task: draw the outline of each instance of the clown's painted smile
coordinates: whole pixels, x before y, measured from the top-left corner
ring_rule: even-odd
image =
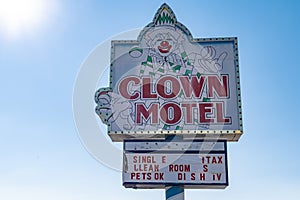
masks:
[[[170,45],[168,41],[162,41],[158,47],[158,50],[162,53],[167,53],[171,50],[172,46],[173,45]]]

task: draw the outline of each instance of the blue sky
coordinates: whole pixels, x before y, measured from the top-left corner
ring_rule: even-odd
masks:
[[[1,139],[0,144],[0,198],[10,200],[24,199],[36,200],[41,199],[72,200],[87,199],[91,200],[102,199],[164,199],[164,190],[135,190],[122,188],[121,173],[104,166],[92,157],[85,149],[78,136],[74,122],[72,108],[73,87],[81,65],[90,52],[100,43],[108,38],[121,32],[143,27],[152,21],[154,14],[163,2],[168,3],[175,13],[178,20],[188,27],[194,38],[211,37],[238,37],[242,95],[244,133],[239,142],[228,144],[229,166],[229,187],[224,190],[186,190],[186,199],[249,199],[300,199],[300,175],[299,169],[300,161],[298,156],[300,139],[298,128],[300,107],[298,101],[300,93],[298,79],[300,72],[298,60],[300,49],[300,16],[299,12],[300,6],[298,1],[169,1],[102,1],[90,0],[86,1],[56,0],[53,6],[46,7],[41,22],[34,27],[21,27],[15,35],[8,31],[4,26],[0,26],[0,110]]]

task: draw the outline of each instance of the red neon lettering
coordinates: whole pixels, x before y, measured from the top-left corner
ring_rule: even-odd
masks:
[[[229,123],[231,122],[231,118],[229,117],[224,117],[223,108],[223,104],[222,102],[218,102],[217,104],[216,102],[217,117],[217,122],[220,123]]]
[[[185,116],[185,123],[188,124],[193,124],[193,109],[191,109],[198,106],[194,103],[191,104],[187,103],[182,103],[182,107],[186,109]]]
[[[133,81],[134,85],[136,85],[140,83],[140,79],[136,77],[130,76],[128,77],[127,77],[121,80],[118,86],[118,89],[120,93],[123,97],[127,99],[136,100],[138,97],[139,99],[139,94],[136,90],[133,94],[130,94],[129,90],[129,86]]]
[[[155,99],[157,98],[157,94],[156,93],[152,93],[151,83],[151,79],[148,77],[144,77],[146,78],[142,78],[142,98],[150,98]]]
[[[146,120],[144,121],[148,121],[150,118],[150,122],[153,124],[158,124],[158,103],[152,103],[149,107],[149,109],[147,109],[143,103],[140,103],[136,104],[136,122],[137,124],[141,124],[143,123],[142,118]]]
[[[180,84],[176,78],[171,76],[166,76],[161,78],[160,78],[157,83],[157,91],[158,93],[162,98],[169,99],[176,97],[179,94],[180,90]],[[168,87],[168,83],[170,84]],[[171,91],[168,91],[169,90]]]
[[[200,118],[200,123],[209,123],[214,122],[214,119],[212,118],[207,118],[207,113],[210,114],[212,114],[212,111],[213,103],[200,103],[199,106],[199,111],[200,109],[199,116],[200,114],[199,120]]]
[[[223,98],[228,98],[228,76],[226,75],[222,75],[221,81],[217,76],[208,76],[208,97],[210,98],[214,98],[214,90],[218,96],[218,97]]]
[[[200,98],[201,93],[203,89],[205,77],[201,76],[200,79],[196,76],[193,76],[190,78],[186,76],[179,76],[185,96],[186,97],[191,99],[192,93],[194,97],[199,98]]]
[[[164,123],[172,125],[178,123],[182,116],[182,112],[180,107],[175,103],[168,103],[163,105],[160,111],[160,115],[161,119]]]

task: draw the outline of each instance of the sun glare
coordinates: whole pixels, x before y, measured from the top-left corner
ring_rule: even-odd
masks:
[[[48,4],[50,2],[47,0],[0,0],[0,32],[2,28],[2,30],[10,36],[14,36],[22,34],[23,32],[34,31],[45,19],[50,7]]]

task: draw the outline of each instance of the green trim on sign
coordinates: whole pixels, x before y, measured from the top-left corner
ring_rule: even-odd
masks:
[[[154,76],[155,76],[155,73],[151,72],[149,72],[149,75]]]
[[[203,102],[210,102],[210,98],[208,98],[204,97],[203,100]]]
[[[162,73],[164,73],[164,69],[163,68],[159,68],[158,71]]]
[[[159,14],[156,24],[160,24],[165,23],[174,24],[174,20],[171,16],[170,17],[168,13],[163,13],[161,14],[163,15]]]
[[[185,73],[185,75],[189,75],[193,72],[190,70],[186,70]]]
[[[196,74],[198,78],[200,78],[201,74],[202,73],[197,72],[197,74]]]
[[[163,128],[163,130],[167,130],[170,126],[170,125],[165,124]]]
[[[178,70],[180,70],[181,66],[179,65],[175,65],[177,66],[173,67],[173,71],[176,72]]]
[[[148,62],[152,62],[152,57],[151,56],[147,56],[147,60]]]

